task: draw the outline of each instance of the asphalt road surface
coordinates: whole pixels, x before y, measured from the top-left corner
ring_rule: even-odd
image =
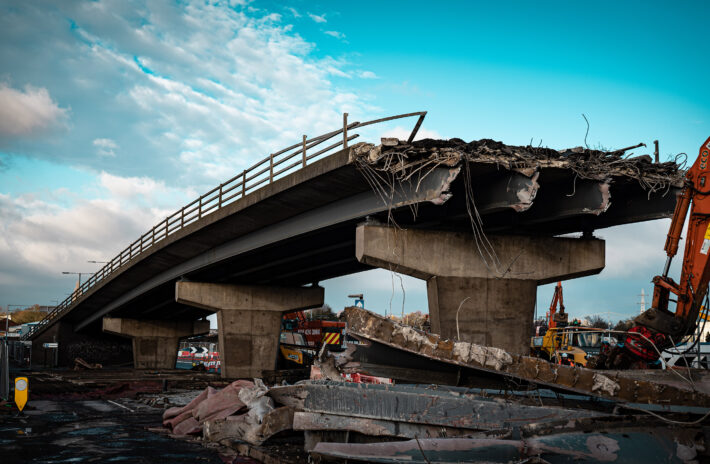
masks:
[[[6,464],[23,463],[118,463],[122,462],[171,464],[188,463],[222,464],[222,460],[217,453],[198,444],[177,440],[149,431],[147,427],[160,427],[163,410],[127,399],[115,400],[51,401],[38,400],[30,402],[22,415],[18,416],[15,408],[0,411],[0,463]]]

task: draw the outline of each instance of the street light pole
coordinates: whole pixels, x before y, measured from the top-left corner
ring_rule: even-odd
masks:
[[[81,286],[81,278],[82,274],[87,275],[87,274],[90,275],[95,273],[83,272],[76,272],[62,271],[62,274],[69,275],[78,275],[78,278],[79,286]]]

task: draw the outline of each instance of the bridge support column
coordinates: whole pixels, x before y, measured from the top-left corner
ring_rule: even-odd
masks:
[[[262,371],[275,369],[278,353],[282,314],[286,312],[312,308],[322,306],[324,299],[324,289],[320,287],[295,287],[252,286],[190,282],[176,282],[176,302],[217,312],[221,371],[222,377],[232,378],[253,377],[262,377]]]
[[[134,367],[140,369],[175,369],[180,338],[209,333],[209,321],[169,320],[143,320],[120,318],[103,318],[103,331],[126,337],[132,338]]]
[[[432,331],[448,338],[457,338],[458,332],[460,340],[502,348],[512,353],[524,354],[528,352],[536,297],[536,286],[598,273],[604,268],[605,241],[597,239],[583,239],[523,236],[488,236],[490,243],[497,256],[497,261],[486,254],[486,262],[481,256],[483,248],[471,234],[422,230],[399,230],[385,226],[363,225],[356,229],[356,257],[361,262],[426,280]]]

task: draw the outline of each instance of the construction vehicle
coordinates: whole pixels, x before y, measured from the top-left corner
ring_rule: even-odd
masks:
[[[341,351],[345,349],[345,339],[346,323],[341,321],[336,321],[320,319],[309,320],[303,311],[297,311],[285,314],[282,323],[282,330],[289,332],[296,332],[302,335],[305,339],[306,345],[311,348],[319,351],[324,343],[329,351]]]
[[[546,318],[548,327],[543,334],[538,334],[531,338],[531,355],[559,364],[585,366],[587,362],[587,352],[576,345],[580,337],[588,334],[577,333],[578,322],[572,326],[568,325],[568,315],[565,311],[561,281],[555,287],[552,301]],[[559,313],[557,310],[559,305]]]
[[[667,258],[662,274],[653,278],[654,290],[651,308],[636,317],[633,326],[624,337],[622,342],[601,354],[596,367],[615,368],[645,368],[656,364],[664,349],[680,344],[686,336],[691,335],[696,328],[703,303],[707,307],[708,283],[710,277],[710,136],[700,148],[698,157],[686,174],[683,187],[678,197],[664,248]],[[682,230],[687,216],[688,222],[681,274],[678,283],[668,276],[672,260],[677,253]],[[674,312],[669,309],[669,302],[675,302]],[[671,299],[671,293],[676,297]]]
[[[282,330],[280,336],[280,342],[278,364],[279,368],[285,369],[290,368],[301,368],[310,366],[318,353],[324,345],[329,351],[343,351],[345,343],[345,322],[317,319],[310,321],[302,310],[284,314],[282,321]]]
[[[301,333],[285,331],[280,333],[279,357],[277,361],[278,368],[283,369],[289,369],[304,368],[310,366],[313,362],[317,353],[314,349],[310,349]]]

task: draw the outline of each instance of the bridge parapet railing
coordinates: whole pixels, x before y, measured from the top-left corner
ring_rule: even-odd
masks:
[[[349,142],[360,136],[349,131],[367,126],[393,120],[418,116],[417,121],[407,141],[412,142],[428,112],[424,111],[397,115],[365,122],[356,122],[348,123],[348,113],[343,114],[343,127],[308,140],[306,135],[297,143],[271,154],[230,179],[209,191],[159,222],[155,226],[133,242],[91,276],[33,327],[22,339],[27,340],[35,333],[69,310],[78,299],[96,285],[116,272],[124,265],[185,227],[265,186],[269,185],[278,179],[304,168],[316,158],[322,158],[340,148],[347,148]],[[338,136],[342,136],[337,141],[314,152],[312,149]]]

